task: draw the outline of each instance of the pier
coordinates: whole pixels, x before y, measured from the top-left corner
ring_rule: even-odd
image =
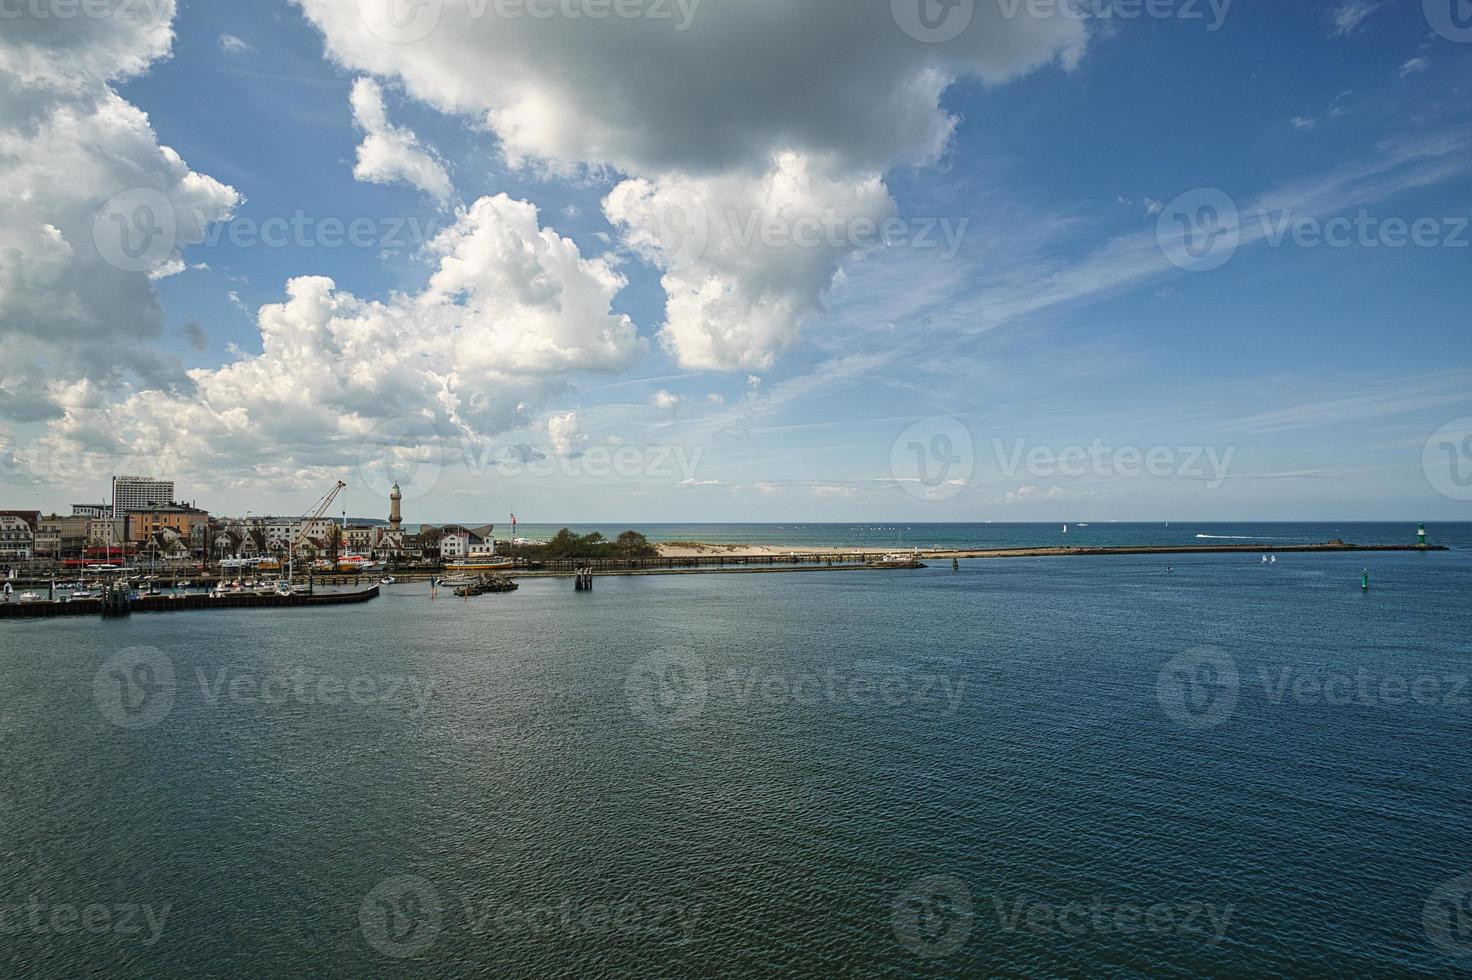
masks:
[[[208,593],[130,597],[118,593],[104,598],[71,601],[0,602],[0,618],[40,618],[90,616],[114,617],[142,613],[251,608],[294,608],[360,604],[379,597],[380,589],[375,586],[364,591],[283,596],[246,593],[215,595]]]

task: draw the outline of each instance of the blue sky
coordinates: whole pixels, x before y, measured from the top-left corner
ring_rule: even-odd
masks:
[[[609,46],[637,52],[643,24],[605,40],[579,23],[555,43],[528,33],[528,66],[507,63],[496,42],[444,37],[391,45],[362,33],[348,4],[314,0],[304,5],[191,3],[173,12],[171,52],[129,78],[105,65],[98,82],[146,113],[158,143],[237,196],[214,200],[199,242],[180,241],[181,270],[154,276],[156,332],[137,328],[158,361],[198,373],[195,382],[99,373],[44,339],[34,345],[35,371],[86,395],[44,395],[0,425],[13,455],[0,487],[7,505],[52,508],[99,494],[96,465],[157,470],[215,512],[300,512],[340,472],[354,512],[369,513],[392,478],[410,486],[410,520],[639,521],[1466,519],[1460,464],[1472,475],[1472,346],[1465,335],[1472,292],[1472,44],[1436,32],[1420,1],[1230,5],[1216,30],[1208,4],[1166,5],[1167,18],[1099,16],[1015,39],[999,25],[1006,50],[948,56],[902,35],[875,41],[877,79],[866,79],[832,25],[727,24],[729,6],[706,0],[685,36],[710,62],[710,80],[672,62],[656,95]],[[455,311],[403,312],[393,343],[425,343],[423,372],[323,341],[294,303],[280,317],[289,366],[262,372],[296,392],[253,401],[249,378],[216,383],[204,376],[263,353],[262,308],[287,304],[289,280],[326,276],[366,323],[362,305],[428,295],[446,252],[428,241],[448,229],[487,231],[498,244],[520,227],[521,245],[458,254],[469,307],[509,311],[495,329],[502,338],[543,286],[593,298],[559,305],[580,352],[519,371],[510,354],[467,369],[465,345],[442,350],[413,331],[461,332]],[[737,213],[792,223],[804,207],[852,222],[894,216],[903,232],[885,248],[757,247],[712,229],[704,252],[680,267],[670,238],[640,241],[638,210],[606,202],[644,181],[661,222],[685,193],[703,223]],[[444,202],[385,163],[367,180],[354,177],[366,129],[349,103],[361,78],[377,83],[391,133],[454,186]],[[839,87],[914,85],[936,63],[945,71],[929,129],[901,135],[914,110],[852,122]],[[1203,271],[1171,263],[1173,234],[1223,198],[1237,210],[1240,243]],[[546,230],[588,265],[525,275],[525,240]],[[665,304],[713,280],[764,303],[672,313]],[[790,208],[764,212],[784,174],[781,153],[795,153],[812,179]],[[247,240],[260,223],[303,215],[311,231],[275,248]],[[323,245],[329,222],[360,220],[376,230],[361,247]],[[475,203],[499,195],[537,210],[487,218]],[[793,50],[723,48],[736,27]],[[1424,246],[1394,247],[1397,221],[1422,222]],[[516,115],[551,92],[568,119]],[[0,327],[18,335],[42,329],[0,304]],[[54,462],[88,446],[107,458],[89,469]],[[1358,220],[1342,248],[1319,239],[1341,219]],[[445,410],[433,378],[445,375],[461,410]],[[88,189],[101,209],[127,182]],[[589,79],[564,83],[557,71],[585,62]],[[609,326],[596,342],[576,332],[592,320]],[[347,378],[314,390],[314,370]],[[597,112],[605,87],[619,93],[616,107]]]

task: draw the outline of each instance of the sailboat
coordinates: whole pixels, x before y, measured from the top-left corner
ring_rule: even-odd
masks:
[[[1069,529],[1067,524],[1063,524],[1062,533],[1066,535]]]

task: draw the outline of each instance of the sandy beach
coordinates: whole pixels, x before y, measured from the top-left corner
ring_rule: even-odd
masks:
[[[741,544],[710,544],[681,543],[658,545],[661,558],[706,558],[713,559],[722,557],[739,558],[780,558],[795,555],[811,555],[815,553],[838,556],[855,556],[874,553],[873,549],[866,551],[860,548],[843,548],[804,546],[765,546]]]
[[[918,556],[923,559],[1048,557],[1158,554],[1163,555],[1256,553],[1353,552],[1396,551],[1444,551],[1442,546],[1390,545],[1359,545],[1336,541],[1322,543],[1266,546],[1260,544],[1167,545],[1092,547],[969,548],[893,549],[893,553]],[[891,550],[844,547],[790,546],[731,544],[703,544],[692,541],[658,545],[661,558],[718,560],[722,558],[741,559],[778,559],[794,557],[855,558],[888,554]]]

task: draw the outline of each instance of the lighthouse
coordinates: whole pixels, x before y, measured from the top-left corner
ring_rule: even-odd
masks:
[[[391,509],[389,523],[391,529],[397,531],[401,529],[402,525],[401,507],[402,493],[397,481],[393,486],[390,495]]]
[[[1417,543],[1418,547],[1425,548],[1428,546],[1426,531],[1424,523],[1420,523],[1418,530],[1418,538]]]

